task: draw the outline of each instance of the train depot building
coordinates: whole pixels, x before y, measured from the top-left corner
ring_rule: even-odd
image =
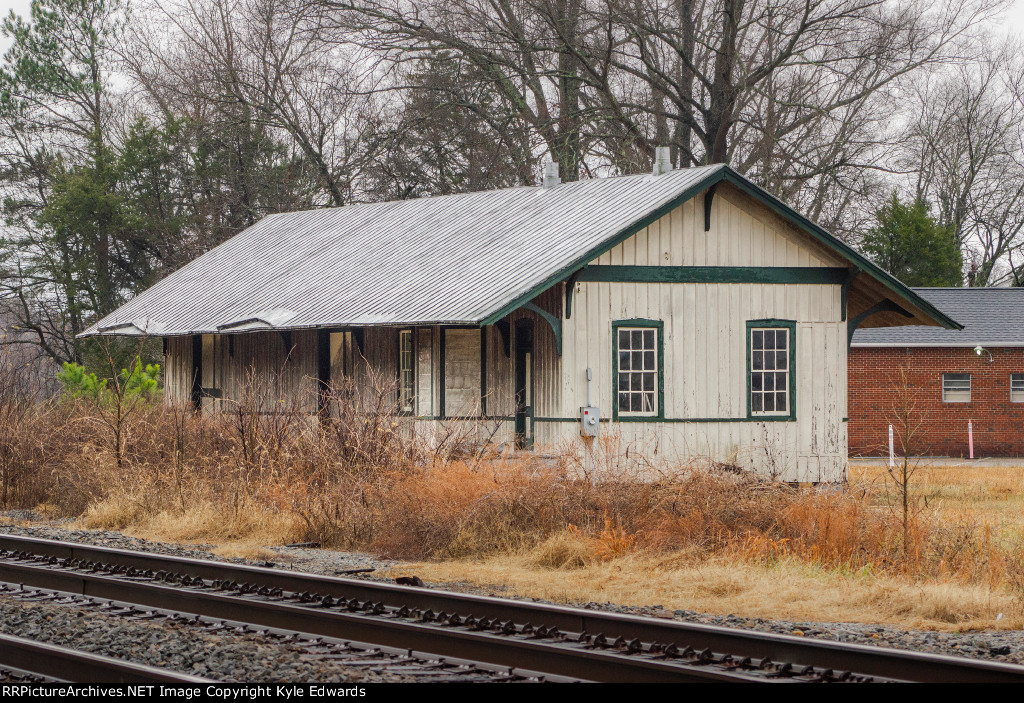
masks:
[[[852,329],[912,325],[958,329],[958,323],[809,220],[723,164],[672,171],[660,149],[654,173],[562,183],[549,164],[543,185],[271,215],[164,279],[91,327],[85,335],[148,335],[166,338],[165,384],[168,403],[193,403],[207,412],[230,409],[253,374],[275,375],[282,390],[310,397],[308,411],[316,413],[316,389],[343,380],[358,385],[385,378],[411,429],[428,441],[447,423],[486,420],[498,425],[490,440],[523,448],[551,447],[607,434],[635,451],[657,452],[662,459],[711,458],[800,483],[844,481],[847,461],[847,353]]]
[[[883,455],[888,453],[888,424],[895,424],[895,452],[903,453],[899,439],[905,415],[913,431],[908,452],[913,455],[959,457],[973,458],[1024,456],[1024,288],[916,288],[914,292],[964,325],[961,330],[919,326],[861,329],[854,332],[849,358],[849,439],[851,456]]]

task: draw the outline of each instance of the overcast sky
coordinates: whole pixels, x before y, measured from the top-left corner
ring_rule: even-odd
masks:
[[[1014,0],[1003,21],[998,23],[1009,32],[1019,35],[1024,34],[1024,0]],[[18,14],[24,17],[28,17],[31,0],[0,0],[0,16],[6,17],[12,9]],[[10,44],[9,38],[0,36],[0,54],[6,51]]]

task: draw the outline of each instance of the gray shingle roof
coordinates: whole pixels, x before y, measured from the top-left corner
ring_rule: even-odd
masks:
[[[723,179],[753,195],[847,259],[895,294],[923,311],[925,318],[951,327],[957,324],[838,240],[726,166],[719,164],[664,173],[578,181],[549,187],[525,187],[271,215],[158,282],[82,334],[150,334],[159,336],[251,330],[381,325],[476,324],[492,322],[581,267],[607,247]]]
[[[852,346],[876,345],[893,346],[1024,346],[1024,288],[913,288],[915,292],[964,326],[963,331],[923,326],[859,329],[854,332]]]

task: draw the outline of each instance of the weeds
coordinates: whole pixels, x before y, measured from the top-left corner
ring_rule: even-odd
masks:
[[[97,400],[87,394],[47,402],[0,374],[0,501],[6,508],[47,505],[53,514],[78,517],[85,526],[136,530],[171,538],[263,544],[313,541],[327,546],[364,549],[409,559],[479,559],[502,554],[524,559],[538,569],[577,571],[634,558],[679,555],[693,565],[723,559],[771,566],[798,562],[833,574],[986,584],[1024,600],[1022,540],[970,515],[948,515],[934,508],[920,510],[904,525],[904,513],[885,508],[900,487],[882,481],[843,491],[800,490],[732,467],[703,463],[677,464],[624,445],[609,434],[598,466],[584,466],[568,449],[554,461],[540,462],[528,454],[498,455],[483,442],[494,430],[459,421],[439,427],[432,445],[419,440],[393,401],[393,388],[380,379],[361,390],[347,385],[327,389],[324,413],[310,417],[303,399],[282,398],[273,379],[250,378],[248,391],[236,402],[223,401],[220,414],[195,414],[190,408],[149,402],[133,402],[114,443],[109,423],[97,423]]]

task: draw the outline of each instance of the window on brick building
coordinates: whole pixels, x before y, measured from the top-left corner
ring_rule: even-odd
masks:
[[[970,402],[971,398],[971,374],[959,373],[944,373],[942,389],[943,401],[952,403],[961,402]]]
[[[1024,373],[1015,373],[1011,375],[1011,385],[1010,396],[1011,402],[1019,402],[1024,403]]]

